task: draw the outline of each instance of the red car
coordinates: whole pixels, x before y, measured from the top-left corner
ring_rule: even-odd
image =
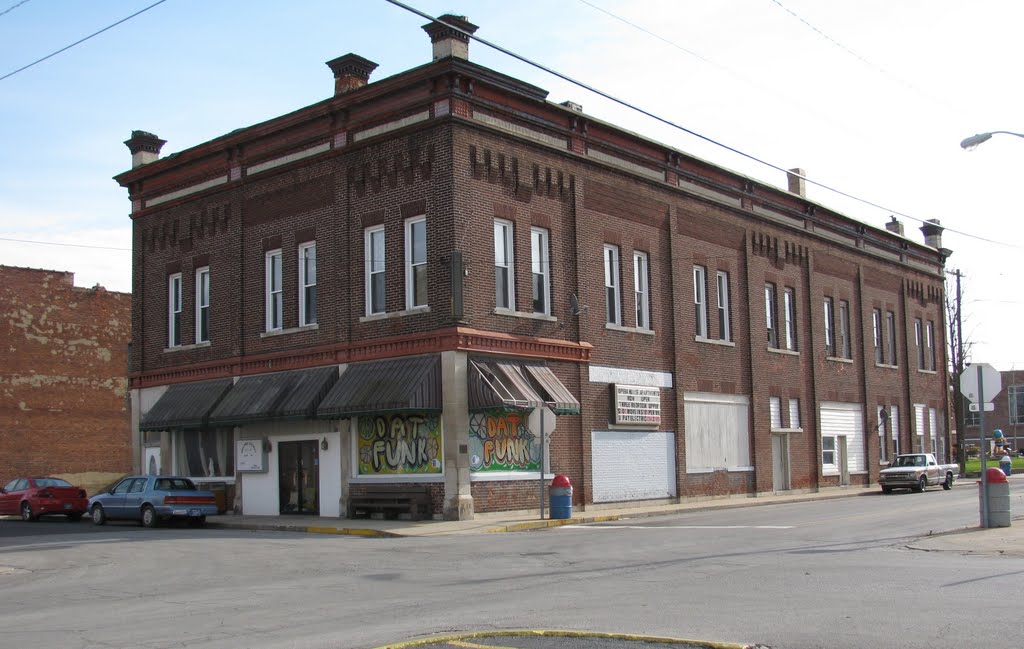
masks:
[[[38,477],[36,478],[16,478],[0,489],[0,515],[20,515],[24,521],[33,521],[43,515],[58,514],[66,516],[70,521],[78,521],[87,512],[88,502],[86,491],[61,479],[50,477]]]

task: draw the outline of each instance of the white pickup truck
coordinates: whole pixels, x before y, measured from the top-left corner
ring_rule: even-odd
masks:
[[[907,488],[917,492],[923,492],[927,487],[941,484],[944,490],[948,490],[952,488],[955,476],[958,471],[958,464],[939,464],[933,454],[929,453],[899,454],[888,467],[880,472],[879,483],[883,492],[887,494],[898,488]]]

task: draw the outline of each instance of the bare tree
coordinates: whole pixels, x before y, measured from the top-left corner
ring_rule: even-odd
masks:
[[[949,349],[948,357],[951,365],[949,374],[950,390],[953,397],[954,420],[957,432],[957,456],[961,475],[965,474],[966,400],[960,392],[959,383],[960,377],[970,358],[973,342],[969,340],[965,341],[963,333],[962,291],[961,284],[962,273],[957,269],[952,271],[947,271],[946,280],[945,302],[948,330],[947,342]],[[955,277],[953,291],[949,290],[950,277]]]

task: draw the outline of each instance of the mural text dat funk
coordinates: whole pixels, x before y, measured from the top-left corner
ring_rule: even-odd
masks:
[[[436,414],[412,413],[397,413],[359,418],[359,475],[390,474],[419,474],[440,473],[442,469],[440,420]]]
[[[539,471],[539,439],[527,428],[526,413],[514,410],[497,410],[471,414],[469,435],[470,447],[470,469],[476,472],[497,471]]]

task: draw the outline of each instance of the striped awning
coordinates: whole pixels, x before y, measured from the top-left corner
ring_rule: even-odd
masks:
[[[557,414],[580,414],[580,403],[547,366],[534,363],[503,360],[471,360],[468,379],[469,409],[475,411],[498,407],[507,407],[521,409],[532,409],[543,403]]]
[[[207,424],[208,416],[230,390],[234,381],[230,378],[170,385],[150,410],[143,415],[140,422],[140,431],[155,431],[190,428],[202,428]]]
[[[434,355],[361,363],[348,366],[318,407],[317,413],[320,418],[346,418],[373,413],[407,411],[433,411],[438,412],[442,411],[440,356]]]
[[[210,415],[209,424],[218,426],[241,425],[258,421],[315,418],[316,408],[338,378],[338,367],[333,365],[319,368],[240,377],[232,389]]]

